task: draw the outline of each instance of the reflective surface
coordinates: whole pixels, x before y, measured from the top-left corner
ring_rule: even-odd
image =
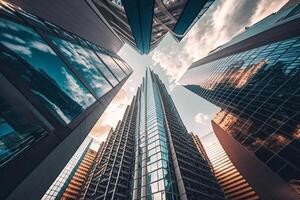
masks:
[[[103,64],[96,56],[91,50],[85,48],[67,41],[68,40],[64,40],[54,37],[50,37],[52,41],[59,49],[63,54],[70,64],[81,76],[91,87],[94,90],[98,97],[100,97],[112,88],[112,87],[107,81],[102,74],[100,68]]]
[[[0,19],[0,43],[15,53],[27,62],[29,65],[21,64],[15,69],[18,74],[23,75],[20,78],[24,79],[24,81],[31,85],[30,91],[41,100],[40,101],[44,102],[50,111],[66,123],[68,123],[94,102],[95,102],[95,99],[82,84],[57,56],[53,51],[38,34],[28,27],[4,19]]]
[[[124,79],[126,75],[123,71],[117,64],[113,59],[113,58],[107,55],[100,53],[98,53],[98,55],[102,60],[111,70],[116,76],[119,81],[120,81]]]
[[[189,70],[188,74],[191,84],[185,86],[197,94],[210,101],[223,109],[214,120],[225,130],[230,134],[276,173],[287,181],[300,180],[300,141],[299,143],[300,121],[300,98],[300,38],[297,37],[286,40],[270,44],[226,57],[220,59]]]
[[[122,80],[133,72],[128,68],[129,73],[125,74],[118,66],[119,72],[114,65],[110,67],[103,63],[97,54],[117,55],[109,51],[72,34],[53,24],[4,2],[0,2],[0,79],[1,83],[0,104],[0,165],[4,164],[22,151],[41,139],[50,132],[59,138],[64,137],[70,132],[69,128],[78,125],[86,111],[99,99],[120,82],[116,79]],[[121,58],[119,62],[124,62]]]

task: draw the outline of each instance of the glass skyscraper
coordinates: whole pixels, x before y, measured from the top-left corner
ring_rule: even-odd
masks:
[[[121,39],[125,41],[134,48],[141,54],[147,54],[156,47],[168,32],[178,41],[182,39],[190,29],[208,9],[213,4],[214,0],[168,0],[161,0],[157,1],[153,0],[108,0],[110,1],[102,0],[87,0],[88,4],[93,8],[95,12],[101,19],[105,19],[108,25]]]
[[[300,6],[299,1],[290,1],[280,10],[250,27],[227,43],[214,50],[207,56],[193,63],[181,80],[182,84],[188,89],[216,105],[222,108],[213,121],[214,130],[226,152],[240,172],[262,198],[285,199],[299,199],[296,188],[300,181],[300,112],[300,32]]]
[[[254,190],[239,172],[233,164],[227,155],[217,138],[213,132],[212,132],[200,138],[196,135],[193,135],[194,140],[196,140],[198,145],[203,145],[203,148],[206,153],[208,160],[211,164],[214,174],[223,190],[226,197],[231,200],[241,200],[245,199],[250,200],[258,200],[259,198]]]
[[[126,109],[123,120],[119,122],[115,130],[111,131],[106,142],[106,147],[98,165],[93,172],[93,177],[89,183],[87,189],[81,197],[81,199],[154,199],[161,200],[166,199],[170,200],[181,199],[224,199],[223,193],[211,171],[207,163],[198,151],[192,137],[187,131],[176,109],[174,104],[165,87],[156,74],[148,69],[140,87],[130,106]]]
[[[0,91],[0,173],[1,187],[0,200],[6,197],[13,199],[36,199],[41,197],[66,164],[92,128],[112,99],[131,74],[132,70],[120,57],[111,51],[74,34],[48,21],[31,14],[16,6],[0,1],[0,8]],[[41,174],[48,174],[42,177]]]

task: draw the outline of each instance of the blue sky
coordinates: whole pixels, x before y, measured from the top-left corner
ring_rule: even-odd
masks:
[[[190,65],[195,61],[205,56],[212,50],[225,43],[249,26],[276,11],[285,4],[287,0],[216,0],[215,2],[193,27],[181,42],[177,43],[168,33],[159,45],[148,55],[140,55],[133,49],[129,45],[125,44],[118,54],[133,68],[134,72],[108,107],[91,132],[91,135],[99,141],[104,141],[110,128],[116,126],[118,120],[121,120],[126,107],[130,103],[132,98],[141,82],[147,66],[152,68],[160,77],[167,87],[188,131],[192,131],[202,136],[207,134],[212,131],[210,121],[219,110],[219,108],[210,103],[179,85],[178,81]]]

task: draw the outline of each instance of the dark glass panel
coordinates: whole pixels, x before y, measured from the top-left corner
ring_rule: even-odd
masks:
[[[91,50],[82,47],[66,40],[63,40],[57,37],[49,36],[51,40],[59,49],[65,57],[69,63],[81,76],[86,83],[90,85],[90,86],[94,91],[97,95],[97,97],[100,97],[112,88],[110,84],[106,80],[101,73],[100,68],[103,64]]]
[[[35,32],[31,29],[23,25],[4,19],[0,19],[0,43],[15,53],[31,65],[25,65],[18,62],[18,58],[11,54],[3,57],[1,58],[8,61],[15,62],[15,68],[11,68],[15,74],[20,76],[16,79],[21,79],[31,87],[30,90],[32,94],[39,98],[42,103],[59,119],[68,124],[85,109],[95,102],[95,99],[82,84],[64,64],[42,38]]]
[[[124,79],[126,75],[116,63],[110,56],[100,53],[98,53],[98,54],[103,61],[110,69],[117,78],[120,81]]]
[[[32,117],[27,114],[26,116],[19,110],[23,109],[18,106],[18,109],[11,104],[11,100],[5,99],[6,98],[3,93],[0,93],[0,165],[8,159],[13,155],[23,150],[27,146],[43,136],[47,135],[47,131],[35,122]]]

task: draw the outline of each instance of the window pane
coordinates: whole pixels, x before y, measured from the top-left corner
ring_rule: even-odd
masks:
[[[101,65],[99,65],[99,69],[100,68],[102,72],[114,87],[116,85],[118,84],[118,80],[116,78],[103,62],[101,60]],[[100,54],[100,52],[96,52],[99,57],[100,57],[101,52]]]
[[[82,111],[95,102],[95,99],[75,76],[71,72],[57,56],[53,51],[43,40],[38,34],[31,29],[23,25],[12,22],[5,19],[0,19],[0,43],[13,51],[30,64],[31,65],[26,65],[17,62],[18,58],[11,58],[15,55],[10,55],[5,58],[12,59],[16,62],[13,69],[19,76],[18,78],[28,84],[32,93],[39,98],[42,103],[59,119],[64,121],[65,123],[69,123],[73,118],[79,115]]]
[[[99,70],[99,67],[103,64],[92,51],[70,42],[53,36],[48,36],[52,41],[59,49],[63,54],[72,67],[80,74],[86,83],[90,85],[97,95],[97,97],[101,97],[103,95],[113,87],[108,83]]]
[[[110,56],[102,54],[99,55],[103,61],[111,70],[118,79],[120,81],[124,79],[126,75],[121,69],[114,61]]]
[[[117,63],[123,70],[127,75],[131,73],[130,72],[127,67],[123,64],[124,63],[119,60],[114,58],[113,58]]]
[[[0,100],[0,159],[0,164],[2,164],[6,159],[11,157],[11,155],[22,150],[28,143],[33,143],[37,139],[47,134],[47,132],[43,128],[32,121],[32,117],[26,117],[14,107],[10,104],[12,100],[5,100],[5,97],[3,93],[1,93]]]

